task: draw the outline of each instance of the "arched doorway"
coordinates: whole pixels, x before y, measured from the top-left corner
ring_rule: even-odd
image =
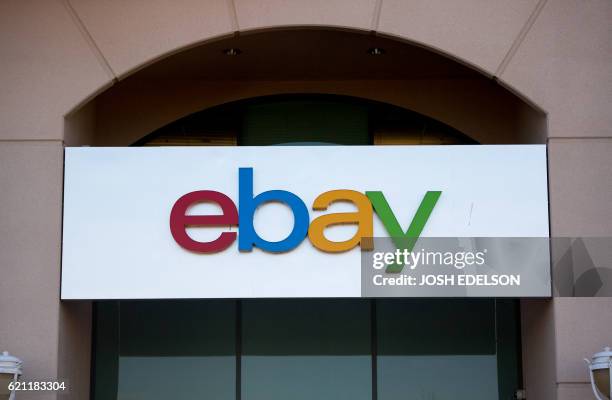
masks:
[[[213,41],[175,54],[149,65],[126,77],[66,117],[65,138],[67,145],[118,146],[130,145],[160,128],[189,115],[223,104],[270,95],[309,94],[349,96],[392,105],[415,112],[456,129],[481,144],[545,143],[546,135],[546,114],[527,103],[490,78],[456,61],[425,48],[406,42],[356,31],[323,28],[277,29],[251,32]]]
[[[454,394],[477,399],[507,398],[522,387],[518,303],[512,300],[478,299],[420,300],[182,301],[96,303],[93,388],[95,400],[165,396],[259,399],[303,398],[400,399],[407,395],[434,398]],[[218,41],[182,52],[145,68],[91,101],[67,120],[67,136],[91,145],[180,146],[307,144],[379,145],[392,144],[428,145],[534,143],[545,137],[545,116],[484,76],[454,61],[417,46],[355,32],[309,29],[284,31],[267,31]],[[153,376],[162,376],[169,370],[176,372],[182,391],[176,394],[164,379],[145,384]],[[291,331],[308,332],[308,337],[293,339],[275,335],[288,323]],[[177,332],[166,330],[170,322]],[[351,344],[346,350],[346,337]],[[477,327],[475,332],[465,326]]]

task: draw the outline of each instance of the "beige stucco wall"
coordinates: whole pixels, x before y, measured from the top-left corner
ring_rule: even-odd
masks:
[[[58,300],[60,265],[62,180],[63,148],[61,141],[2,141],[0,145],[0,271],[0,348],[7,350],[23,359],[26,378],[56,378],[57,374],[60,305]],[[19,399],[52,399],[52,395],[20,395]]]
[[[609,59],[611,50],[609,22],[612,6],[608,0],[503,1],[473,0],[459,3],[448,1],[367,1],[329,0],[324,2],[280,1],[184,1],[179,8],[171,0],[108,2],[85,0],[8,0],[0,4],[0,35],[2,78],[7,88],[0,97],[0,109],[3,117],[0,132],[1,139],[63,139],[63,116],[101,91],[146,64],[185,48],[239,31],[270,28],[289,25],[346,27],[366,31],[373,31],[430,47],[498,79],[508,87],[548,113],[550,137],[610,137],[610,98]]]
[[[330,26],[372,31],[429,47],[497,79],[502,84],[547,114],[550,163],[551,222],[553,235],[612,235],[610,172],[612,168],[612,68],[612,2],[605,0],[476,0],[461,1],[426,0],[196,0],[106,1],[84,0],[7,0],[0,2],[0,268],[0,346],[24,358],[27,377],[52,377],[62,373],[80,382],[71,398],[87,398],[88,343],[77,332],[87,335],[88,307],[61,307],[59,303],[59,259],[61,220],[62,143],[90,143],[81,133],[89,132],[97,111],[92,105],[66,125],[64,117],[141,67],[180,50],[236,32],[287,26]],[[612,299],[556,298],[547,305],[525,302],[523,319],[526,335],[525,370],[528,393],[557,393],[559,399],[587,398],[586,373],[580,361],[610,340]],[[125,114],[125,109],[107,103],[102,121],[108,143],[125,143],[126,135],[138,135],[187,112],[190,108],[168,109],[166,114],[139,121]],[[479,112],[456,103],[437,108],[425,99],[400,95],[397,99],[381,100],[404,103],[470,132],[479,132],[465,116]],[[214,96],[241,96],[250,93],[204,88]],[[268,90],[286,90],[296,83],[271,83]],[[536,380],[542,362],[547,381]],[[352,90],[367,90],[367,82],[358,82]],[[487,113],[483,113],[483,122],[494,129],[497,119],[487,123]],[[114,129],[119,117],[124,119],[120,132]],[[127,109],[139,106],[126,100]],[[205,103],[187,104],[194,109]],[[545,341],[548,347],[533,345]]]

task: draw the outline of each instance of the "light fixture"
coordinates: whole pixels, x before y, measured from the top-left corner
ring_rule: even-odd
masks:
[[[22,361],[14,356],[11,356],[8,352],[4,351],[0,356],[0,400],[13,400],[15,397],[15,388],[13,387],[9,389],[10,383],[16,383],[22,372]]]
[[[227,56],[237,56],[241,54],[243,52],[238,48],[228,48],[223,50],[223,54],[224,54]]]
[[[374,47],[367,50],[368,54],[375,56],[378,56],[383,55],[387,52],[382,48],[378,47]]]
[[[596,353],[592,356],[592,360],[586,359],[585,360],[588,366],[592,388],[595,395],[598,400],[612,400],[612,389],[611,385],[612,377],[612,352],[610,347],[605,347],[603,352]]]

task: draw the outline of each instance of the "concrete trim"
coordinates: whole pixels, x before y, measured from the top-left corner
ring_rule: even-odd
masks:
[[[539,1],[523,27],[519,33],[505,56],[493,75],[497,77],[501,76],[520,46],[523,42],[547,2],[547,0],[539,0]]]
[[[83,22],[80,18],[71,4],[69,0],[62,0],[62,3],[65,7],[68,13],[75,23],[77,27],[82,34],[86,42],[88,43],[97,59],[99,60],[101,65],[105,70],[108,74],[110,79],[117,81],[117,75],[106,58]]]

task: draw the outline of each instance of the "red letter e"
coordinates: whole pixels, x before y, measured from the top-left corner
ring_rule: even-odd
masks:
[[[186,194],[177,200],[172,209],[170,216],[170,229],[173,237],[180,246],[188,250],[199,253],[213,253],[222,251],[231,245],[235,240],[237,236],[237,232],[223,232],[216,240],[209,242],[199,242],[192,239],[186,232],[186,227],[191,226],[229,226],[238,224],[238,212],[235,205],[231,199],[221,192],[202,190],[204,191],[196,191]],[[216,203],[222,208],[222,215],[186,215],[187,209],[192,205],[204,202],[211,202]]]

